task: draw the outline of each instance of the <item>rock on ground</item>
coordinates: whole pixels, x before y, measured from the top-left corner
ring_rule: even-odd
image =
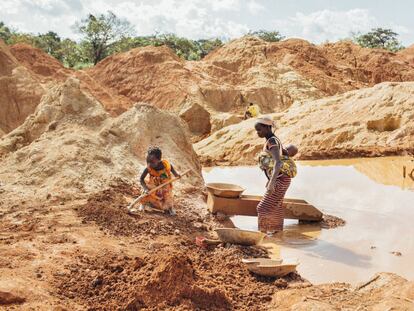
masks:
[[[200,135],[209,134],[211,130],[210,113],[203,107],[199,104],[195,103],[187,103],[180,112],[179,116],[186,122],[191,132],[195,135]]]

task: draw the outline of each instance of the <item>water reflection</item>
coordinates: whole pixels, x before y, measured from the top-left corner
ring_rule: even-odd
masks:
[[[410,157],[386,157],[384,158],[370,158],[348,159],[317,161],[302,161],[301,164],[308,166],[351,166],[375,182],[387,185],[394,185],[404,189],[414,189],[414,158]]]
[[[344,218],[348,222],[345,227],[326,230],[314,225],[302,225],[290,220],[285,223],[285,230],[282,236],[265,240],[265,245],[272,247],[273,257],[298,258],[301,263],[298,270],[306,278],[315,283],[335,281],[344,281],[354,283],[365,280],[380,271],[395,272],[410,279],[414,279],[414,272],[411,263],[414,258],[414,228],[412,224],[414,203],[414,192],[407,189],[413,189],[413,183],[402,177],[402,166],[414,169],[414,164],[410,158],[383,158],[379,159],[368,159],[302,162],[298,166],[298,173],[287,193],[288,197],[304,199],[325,212]],[[248,194],[263,194],[266,179],[256,167],[236,167],[234,168],[214,168],[204,174],[207,182],[225,182],[236,183],[246,188]],[[232,219],[236,226],[244,229],[257,230],[257,218],[237,216]],[[392,251],[400,251],[404,256],[398,257],[391,254]]]

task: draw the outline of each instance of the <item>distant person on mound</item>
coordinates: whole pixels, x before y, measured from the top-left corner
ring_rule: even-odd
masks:
[[[260,231],[266,233],[270,236],[275,233],[283,231],[284,217],[283,202],[285,194],[291,182],[291,178],[296,177],[296,166],[294,162],[290,157],[293,157],[298,151],[296,147],[290,144],[285,150],[280,140],[274,133],[273,129],[274,125],[273,120],[268,117],[262,117],[257,119],[255,126],[256,131],[259,137],[265,139],[263,150],[260,154],[258,159],[260,168],[263,170],[268,180],[266,187],[266,192],[262,199],[257,206],[258,220],[258,227]]]
[[[260,109],[258,105],[251,103],[250,103],[245,113],[244,118],[245,120],[250,118],[254,118],[258,117],[260,113]]]
[[[162,151],[157,147],[150,147],[147,152],[147,167],[143,172],[140,178],[141,185],[145,192],[146,192],[172,179],[172,174],[176,177],[180,176],[175,170],[173,166],[166,159],[162,160]],[[154,193],[142,199],[141,204],[142,204],[141,209],[144,209],[146,205],[154,208],[163,210],[171,215],[176,215],[173,206],[173,194],[172,190],[174,186],[170,183]],[[148,181],[144,180],[149,176]]]

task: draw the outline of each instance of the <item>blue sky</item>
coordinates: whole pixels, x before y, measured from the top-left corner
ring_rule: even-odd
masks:
[[[285,36],[303,38],[316,43],[336,40],[350,36],[351,32],[365,32],[374,27],[390,27],[400,34],[400,39],[406,46],[414,43],[414,20],[412,12],[414,12],[414,1],[404,0],[363,0],[359,1],[349,0],[250,0],[218,0],[214,1],[202,0],[160,0],[154,1],[106,0],[0,0],[0,20],[21,30],[36,33],[54,30],[62,36],[76,38],[71,26],[89,12],[96,14],[111,10],[119,16],[127,19],[133,24],[138,35],[147,35],[156,32],[173,32],[193,39],[217,36],[231,38],[240,36],[251,30],[265,29],[281,31]]]

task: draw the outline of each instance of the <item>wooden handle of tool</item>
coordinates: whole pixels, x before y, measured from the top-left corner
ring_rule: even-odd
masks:
[[[130,209],[131,208],[138,202],[144,198],[148,196],[167,185],[179,179],[183,176],[189,173],[192,170],[187,170],[180,175],[180,177],[175,177],[168,181],[152,189],[148,192],[140,196],[131,203],[128,208]]]

